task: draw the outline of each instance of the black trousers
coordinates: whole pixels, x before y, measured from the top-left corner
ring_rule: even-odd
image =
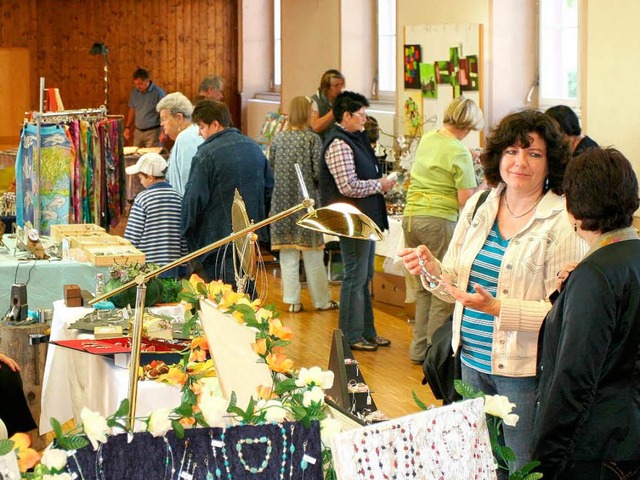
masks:
[[[19,372],[12,371],[7,365],[0,363],[0,391],[3,393],[0,396],[0,418],[5,423],[9,437],[18,432],[27,432],[36,428],[37,426],[30,411],[24,394],[22,381]]]

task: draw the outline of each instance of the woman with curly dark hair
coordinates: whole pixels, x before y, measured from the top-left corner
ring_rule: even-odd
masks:
[[[492,188],[486,197],[477,192],[465,205],[444,258],[439,262],[425,245],[401,251],[405,265],[411,273],[420,275],[423,285],[441,299],[454,303],[452,348],[461,357],[462,379],[479,392],[508,396],[520,420],[513,426],[503,425],[504,440],[517,456],[510,468],[520,468],[532,459],[531,440],[535,407],[535,381],[538,331],[551,305],[547,299],[555,289],[556,274],[564,265],[581,259],[587,247],[575,233],[569,221],[562,192],[562,183],[569,150],[554,120],[539,111],[528,110],[506,116],[488,137],[485,151],[481,156],[487,182]]]
[[[541,344],[539,362],[538,403],[534,433],[534,457],[542,462],[541,469],[545,479],[640,479],[640,238],[632,223],[633,215],[639,206],[637,178],[629,161],[616,149],[591,148],[569,162],[564,183],[567,206],[572,225],[591,248],[588,253],[567,278],[563,270],[560,276],[563,281],[559,294],[545,320],[540,336]]]

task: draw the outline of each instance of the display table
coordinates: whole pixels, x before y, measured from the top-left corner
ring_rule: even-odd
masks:
[[[27,256],[27,252],[19,251],[14,252],[16,240],[8,235],[3,235],[3,242],[10,250],[0,247],[0,307],[2,316],[9,307],[10,303],[11,285],[15,283],[27,283],[27,302],[30,310],[45,308],[51,309],[53,302],[63,297],[63,285],[68,284],[77,284],[82,289],[94,291],[95,277],[98,272],[108,275],[109,267],[96,267],[92,264],[72,261],[48,260],[20,260],[21,257]]]
[[[54,418],[63,423],[73,418],[79,423],[81,410],[86,407],[105,416],[113,414],[123,399],[128,397],[129,370],[115,366],[111,358],[76,351],[49,344],[42,389],[42,406],[39,427],[41,434],[52,430],[49,419]],[[166,407],[175,408],[180,404],[181,394],[178,388],[152,381],[139,381],[136,416],[147,416],[155,409]],[[69,308],[60,300],[54,302],[54,312],[50,336],[51,341],[93,337],[89,334],[66,328],[91,311],[85,307]]]

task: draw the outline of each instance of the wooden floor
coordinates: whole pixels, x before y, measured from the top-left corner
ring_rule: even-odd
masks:
[[[372,392],[373,399],[379,410],[384,411],[391,419],[419,411],[412,397],[412,389],[426,405],[440,405],[441,401],[435,400],[429,388],[420,384],[423,377],[421,366],[412,364],[408,355],[409,344],[412,336],[412,327],[403,308],[373,301],[376,328],[379,334],[393,341],[390,347],[379,348],[376,352],[354,352],[364,378]],[[296,368],[318,366],[327,369],[333,332],[338,326],[338,310],[322,312],[313,309],[308,291],[303,284],[302,295],[303,311],[299,313],[288,313],[286,304],[282,302],[281,281],[278,274],[278,267],[268,267],[268,284],[267,303],[275,303],[284,325],[289,327],[297,334],[286,351],[294,361]],[[331,284],[333,299],[339,300],[340,284]]]

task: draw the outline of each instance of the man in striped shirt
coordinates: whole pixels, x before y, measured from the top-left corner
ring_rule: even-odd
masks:
[[[181,234],[181,219],[182,197],[165,179],[168,164],[162,156],[156,153],[148,153],[141,156],[136,164],[126,168],[126,173],[130,175],[137,175],[145,189],[136,196],[129,215],[124,237],[132,242],[134,246],[145,253],[147,263],[155,263],[159,265],[163,265],[174,261],[187,253],[186,244]],[[176,268],[163,273],[160,277],[177,277],[181,273]]]

